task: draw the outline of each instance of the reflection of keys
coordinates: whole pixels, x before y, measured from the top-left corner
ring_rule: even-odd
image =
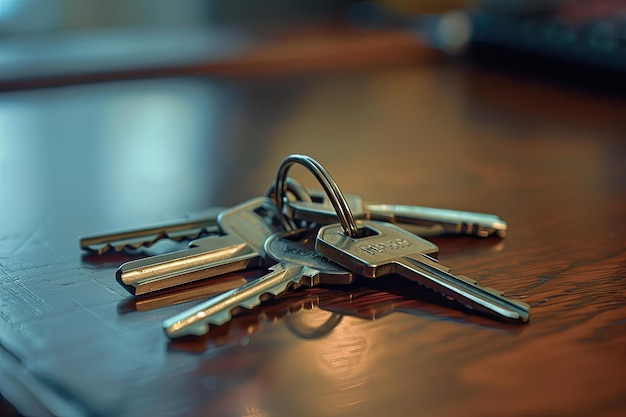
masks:
[[[317,308],[317,298],[313,295],[308,296],[306,289],[303,293],[293,292],[265,303],[261,308],[251,310],[245,314],[239,314],[223,325],[214,327],[207,333],[200,337],[183,337],[169,339],[168,350],[200,353],[213,346],[240,345],[242,337],[249,337],[259,330],[262,322],[276,323],[289,320],[292,315],[298,315],[302,310],[309,311]],[[340,315],[333,313],[327,313],[336,316]]]
[[[222,212],[218,218],[218,224],[223,236],[211,236],[191,242],[191,249],[183,250],[128,262],[121,265],[116,274],[117,280],[131,293],[137,295],[172,287],[203,279],[249,268],[257,268],[262,266],[264,255],[263,246],[266,238],[279,230],[278,226],[272,223],[274,204],[269,197],[257,197]]]
[[[363,202],[359,196],[352,194],[345,194],[344,196],[355,218],[365,220],[372,220],[385,221],[407,227],[421,235],[451,234],[470,235],[485,237],[495,235],[504,238],[508,224],[496,215],[417,206],[382,204],[370,204]],[[296,201],[288,202],[285,206],[286,215],[296,221],[306,221],[321,224],[337,223],[337,216],[326,195],[322,191],[309,190],[312,201]]]
[[[322,227],[319,231],[316,244],[317,251],[355,273],[370,278],[376,278],[395,273],[453,299],[471,309],[481,313],[512,321],[528,322],[530,305],[523,302],[506,298],[498,291],[476,285],[476,281],[461,275],[452,275],[447,268],[441,265],[434,259],[424,254],[421,248],[425,240],[389,223],[372,221],[357,221],[360,237],[352,238],[345,235],[338,224]]]
[[[163,322],[163,326],[168,336],[173,338],[188,335],[201,335],[208,332],[210,325],[217,326],[222,325],[231,320],[232,314],[242,308],[251,309],[257,306],[269,296],[277,296],[290,289],[321,284],[342,285],[353,283],[356,278],[351,272],[329,261],[312,249],[317,231],[313,229],[303,229],[292,232],[274,234],[265,241],[265,253],[280,263],[269,268],[271,272],[242,286],[212,298]],[[420,249],[428,253],[436,252],[438,248],[430,242],[423,240]]]
[[[345,287],[315,287],[301,291],[287,293],[273,300],[264,303],[259,307],[236,316],[223,325],[214,327],[206,334],[201,337],[175,338],[169,341],[168,350],[200,353],[213,346],[239,345],[242,337],[250,336],[258,330],[262,322],[281,323],[292,333],[300,339],[314,339],[323,337],[332,332],[345,315],[366,320],[379,320],[388,315],[397,312],[420,315],[430,315],[449,318],[457,318],[464,313],[447,308],[452,302],[431,291],[426,292],[405,279],[396,276],[389,279],[366,281],[376,287],[375,289],[360,285]],[[394,287],[395,292],[387,292],[387,286]]]

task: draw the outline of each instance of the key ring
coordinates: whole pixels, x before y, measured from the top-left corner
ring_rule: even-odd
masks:
[[[275,200],[278,218],[285,229],[291,231],[297,228],[293,220],[285,216],[283,212],[284,202],[287,190],[286,186],[288,178],[287,174],[292,165],[297,163],[308,169],[316,178],[323,188],[336,212],[345,234],[351,237],[357,237],[358,233],[356,222],[344,196],[337,184],[326,170],[315,160],[309,156],[303,155],[293,154],[283,160],[278,169],[275,182],[276,186]]]
[[[308,202],[312,202],[311,197],[307,189],[300,184],[294,179],[290,178],[286,178],[286,189],[288,193],[292,193],[296,200],[301,201]],[[264,195],[271,198],[276,199],[276,190],[275,181],[272,181],[269,185]]]
[[[287,157],[280,165],[277,174],[275,182],[277,191],[275,197],[277,212],[279,219],[286,230],[293,230],[297,228],[292,219],[288,219],[283,213],[284,197],[285,199],[287,174],[292,165],[296,163],[300,164],[307,168],[316,178],[321,185],[328,196],[336,212],[345,234],[351,237],[355,237],[359,234],[356,222],[342,192],[330,175],[318,162],[309,156],[295,154]]]

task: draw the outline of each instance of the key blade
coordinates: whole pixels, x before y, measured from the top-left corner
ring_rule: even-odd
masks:
[[[462,276],[456,276],[450,273],[448,268],[442,266],[421,254],[398,258],[397,262],[413,273],[409,275],[404,268],[396,271],[401,275],[417,282],[444,295],[462,303],[468,308],[490,315],[496,315],[507,320],[528,323],[530,306],[526,303],[518,300],[511,300],[503,296],[496,290],[489,288],[483,288],[475,284],[475,280]]]
[[[175,338],[190,335],[200,336],[208,332],[211,325],[219,326],[224,324],[231,319],[237,308],[251,309],[261,304],[261,296],[268,294],[275,296],[284,293],[289,287],[298,286],[306,274],[311,272],[304,266],[291,263],[276,265],[271,272],[255,280],[249,282],[240,287],[212,298],[194,307],[180,313],[164,321],[163,327],[168,337]]]
[[[507,229],[507,223],[494,214],[479,213],[444,209],[418,206],[382,204],[372,204],[365,207],[366,211],[370,213],[370,219],[384,221],[399,224],[434,228],[441,227],[445,233],[473,235],[481,237],[487,237],[495,234],[500,237],[505,237]]]
[[[226,236],[212,237],[196,241],[198,246],[186,250],[178,251],[127,262],[121,265],[116,272],[116,280],[132,294],[139,295],[199,280],[245,269],[251,266],[260,266],[261,260],[259,253],[235,236],[227,235]]]
[[[138,249],[151,246],[160,240],[168,238],[175,241],[192,240],[201,237],[220,233],[217,224],[217,217],[225,209],[222,207],[215,207],[196,214],[182,220],[152,225],[136,229],[132,229],[84,237],[80,238],[80,245],[81,249],[100,255]]]

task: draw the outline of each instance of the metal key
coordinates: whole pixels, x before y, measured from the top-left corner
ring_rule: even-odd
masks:
[[[451,274],[448,268],[441,265],[433,258],[422,252],[423,239],[399,227],[389,223],[373,221],[357,221],[359,236],[352,238],[343,233],[342,227],[338,224],[322,227],[319,231],[316,243],[316,248],[318,252],[355,273],[370,278],[376,278],[389,274],[396,273],[455,300],[463,304],[468,308],[492,316],[496,316],[510,321],[525,322],[529,320],[529,305],[523,302],[506,298],[499,292],[493,289],[477,286],[476,281],[464,276]]]
[[[263,246],[267,237],[279,231],[279,225],[272,223],[274,204],[270,197],[257,197],[221,212],[217,220],[222,236],[211,236],[190,242],[191,249],[183,250],[124,263],[117,269],[116,279],[132,294],[139,295],[218,275],[250,268],[263,266],[264,252]]]
[[[161,240],[166,238],[176,241],[191,240],[220,233],[217,223],[218,216],[225,208],[223,207],[213,207],[207,210],[191,215],[184,219],[140,228],[113,232],[80,238],[80,247],[84,250],[95,253],[99,255],[138,249],[142,247],[149,247]]]
[[[355,218],[362,220],[377,220],[411,227],[411,231],[423,236],[446,234],[474,235],[481,237],[487,237],[495,234],[501,238],[506,235],[507,223],[496,215],[408,205],[370,204],[363,202],[359,196],[352,194],[343,194]],[[299,201],[287,202],[285,206],[286,214],[295,221],[306,221],[321,224],[337,223],[336,213],[324,192],[317,190],[308,190],[313,202]]]
[[[304,286],[314,286],[319,284],[344,285],[353,283],[357,277],[350,272],[325,258],[315,251],[314,247],[317,230],[311,229],[303,229],[292,232],[278,233],[268,238],[265,243],[266,254],[280,263],[270,268],[269,273],[240,287],[208,300],[163,322],[163,326],[168,336],[174,338],[186,335],[201,335],[208,332],[210,325],[221,325],[229,321],[240,308],[251,309],[257,306],[268,296],[277,296],[290,289],[295,289]],[[419,248],[427,253],[435,253],[439,249],[436,245],[424,240]]]
[[[192,240],[207,236],[221,234],[217,221],[219,214],[226,209],[222,207],[214,207],[189,216],[179,221],[175,221],[127,230],[106,233],[80,238],[80,245],[81,249],[100,255],[140,249],[142,247],[149,247],[161,240],[168,238],[175,241]],[[296,200],[311,201],[308,191],[296,181],[288,178],[287,185],[287,190]],[[268,187],[265,195],[273,199],[274,187],[273,181]]]

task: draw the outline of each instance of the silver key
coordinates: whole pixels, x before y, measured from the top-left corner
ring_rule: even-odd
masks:
[[[240,287],[210,299],[163,322],[163,326],[168,336],[172,338],[188,335],[201,335],[207,333],[211,325],[222,325],[229,321],[240,309],[251,309],[257,306],[268,296],[277,296],[290,289],[321,284],[334,285],[345,285],[353,283],[357,277],[348,270],[337,265],[317,253],[314,248],[317,231],[313,229],[303,229],[292,232],[274,234],[265,241],[265,253],[280,263],[270,268],[269,273]],[[435,253],[438,249],[436,245],[424,240],[420,249],[427,253]]]
[[[279,226],[271,221],[275,207],[273,201],[268,197],[257,197],[221,212],[218,218],[218,224],[223,236],[211,236],[191,242],[189,249],[132,261],[122,264],[117,271],[116,278],[131,294],[139,295],[210,277],[255,267],[263,267],[264,251],[263,246],[266,238],[279,231]]]
[[[220,233],[217,223],[218,216],[225,208],[223,207],[214,207],[189,216],[182,220],[153,225],[142,228],[112,232],[98,235],[94,235],[80,238],[80,245],[81,249],[101,255],[111,253],[136,250],[142,247],[149,247],[161,240],[166,238],[176,241],[191,240]]]
[[[220,230],[216,220],[225,207],[214,207],[192,215],[182,220],[153,225],[129,230],[119,231],[80,238],[81,249],[100,255],[128,251],[133,251],[145,247],[150,247],[160,240],[168,238],[175,241],[192,240],[207,236],[219,234]],[[311,201],[308,191],[293,179],[287,179],[287,190],[296,200]],[[274,183],[271,182],[265,195],[273,199]]]
[[[271,272],[255,280],[249,282],[240,287],[209,299],[164,321],[163,327],[168,337],[175,338],[190,335],[200,336],[208,332],[210,325],[221,325],[229,321],[232,317],[232,311],[238,308],[251,309],[261,303],[261,296],[272,295],[277,295],[287,290],[288,286],[298,287],[304,283],[305,274],[310,280],[317,272],[305,266],[291,263],[276,265],[270,268]]]
[[[370,278],[376,278],[389,274],[396,273],[455,300],[478,312],[512,321],[525,322],[529,320],[529,305],[523,302],[506,298],[499,292],[493,289],[477,286],[476,281],[464,276],[451,274],[448,268],[441,265],[433,258],[425,254],[420,249],[425,240],[401,228],[390,223],[371,221],[357,221],[360,236],[353,238],[344,234],[340,224],[323,226],[319,231],[316,243],[316,248],[318,252],[355,273]]]
[[[355,218],[362,220],[379,220],[412,228],[411,231],[422,236],[430,236],[444,234],[474,235],[481,237],[487,237],[495,234],[501,238],[506,235],[507,223],[496,215],[408,205],[370,204],[363,202],[359,196],[352,194],[345,194],[344,196]],[[325,193],[315,190],[308,190],[313,202],[299,201],[286,202],[286,215],[296,221],[306,221],[321,224],[337,223],[337,216]]]

